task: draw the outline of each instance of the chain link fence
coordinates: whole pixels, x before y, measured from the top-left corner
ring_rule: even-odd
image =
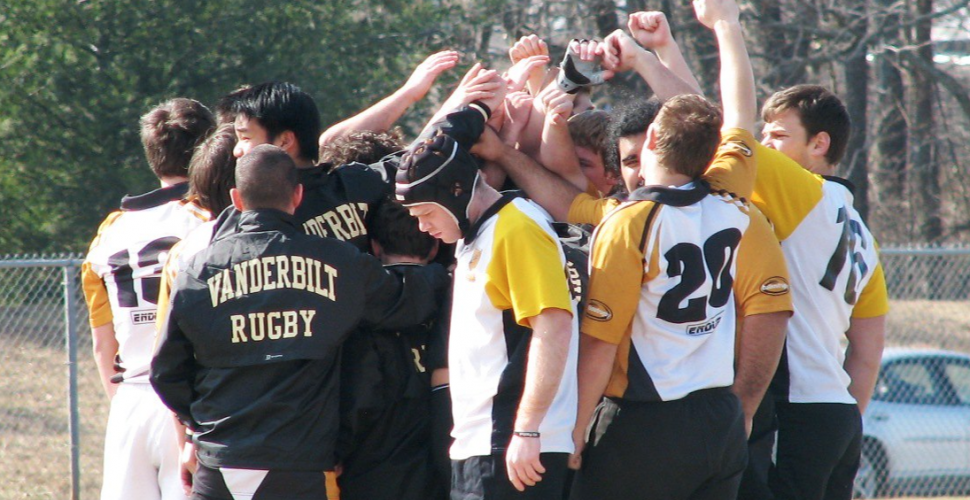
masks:
[[[872,404],[866,413],[864,456],[857,487],[858,497],[949,495],[970,494],[970,249],[883,249],[882,256],[893,306],[887,321],[887,352]],[[36,257],[0,257],[0,474],[0,499],[98,499],[101,481],[103,436],[109,404],[101,387],[91,353],[91,338],[80,283],[80,256]]]

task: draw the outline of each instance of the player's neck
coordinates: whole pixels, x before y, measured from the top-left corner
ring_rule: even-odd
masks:
[[[169,187],[181,183],[188,182],[188,178],[180,176],[168,176],[159,178],[160,184],[162,188]]]
[[[676,172],[668,169],[659,164],[655,164],[652,168],[647,168],[643,173],[644,186],[654,186],[675,187],[687,184],[694,180],[692,177],[682,174]]]
[[[471,224],[475,224],[486,210],[501,199],[501,195],[494,188],[484,183],[477,186],[468,208],[468,217]]]

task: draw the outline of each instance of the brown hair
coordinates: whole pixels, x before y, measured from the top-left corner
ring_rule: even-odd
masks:
[[[679,95],[666,101],[653,122],[656,128],[656,146],[654,150],[660,164],[669,169],[681,174],[696,178],[704,172],[712,160],[720,144],[720,131],[722,123],[722,117],[719,109],[705,98],[695,95]]]
[[[609,129],[611,117],[608,112],[600,110],[589,110],[573,116],[568,120],[568,129],[573,142],[576,147],[583,147],[600,156],[607,169],[607,173],[619,173],[610,168],[614,162],[608,161],[609,148]]]
[[[215,120],[211,112],[203,105],[197,101],[183,98],[176,98],[160,104],[140,118],[140,134],[147,160],[154,174],[158,177],[184,177],[188,175],[188,167],[195,148],[214,128]]]
[[[762,116],[765,122],[771,122],[776,115],[793,109],[798,115],[809,140],[821,132],[826,132],[830,138],[830,145],[825,157],[830,166],[838,164],[845,152],[851,131],[851,122],[848,113],[840,99],[822,86],[805,84],[794,86],[775,93],[765,103],[762,110]]]
[[[364,131],[354,131],[343,137],[338,138],[320,147],[319,156],[321,163],[328,163],[337,166],[353,162],[358,162],[366,164],[373,164],[390,154],[403,150],[405,146],[401,132],[396,129],[386,132]]]
[[[233,153],[237,140],[232,123],[224,123],[198,147],[192,157],[189,170],[189,190],[188,197],[192,198],[203,208],[207,210],[214,216],[220,213],[231,204],[229,190],[235,186],[235,173],[236,159]]]

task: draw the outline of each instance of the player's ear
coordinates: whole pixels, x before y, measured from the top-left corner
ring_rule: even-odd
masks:
[[[831,137],[827,132],[823,131],[818,133],[809,140],[809,151],[813,156],[824,157],[827,153],[831,144]]]
[[[302,184],[297,184],[296,188],[294,189],[291,201],[294,210],[299,207],[302,201],[304,192]]]
[[[292,157],[296,158],[301,156],[301,152],[299,149],[299,144],[296,139],[295,133],[289,129],[277,134],[275,145],[285,150]]]
[[[383,251],[382,247],[376,240],[372,238],[370,242],[372,253],[375,257],[380,258],[382,257],[382,251]]]
[[[245,209],[244,205],[240,191],[236,188],[231,188],[229,193],[231,198],[232,204],[236,209],[240,211],[244,211]]]
[[[439,240],[435,239],[434,240],[433,245],[431,250],[428,255],[426,261],[429,262],[433,261],[436,257],[439,249]]]
[[[654,124],[650,124],[646,132],[646,135],[643,146],[643,150],[648,150],[652,152],[656,147],[657,143],[657,132],[656,128]],[[643,156],[641,150],[641,157]]]

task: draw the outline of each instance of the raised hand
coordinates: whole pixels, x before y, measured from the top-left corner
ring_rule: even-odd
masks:
[[[539,108],[545,115],[546,121],[553,125],[565,125],[572,114],[575,98],[575,94],[569,94],[554,86],[550,86],[543,90],[537,98],[539,101]]]
[[[518,60],[507,72],[505,77],[508,82],[509,92],[516,92],[524,89],[526,85],[536,74],[536,72],[542,70],[550,61],[548,55],[534,55]]]
[[[459,58],[458,52],[449,50],[432,54],[416,67],[407,81],[402,88],[414,102],[422,100],[430,90],[436,79],[441,73],[455,67]]]
[[[693,5],[697,18],[702,24],[710,29],[714,29],[715,25],[719,22],[724,22],[732,24],[738,24],[740,12],[738,5],[735,0],[693,0]]]
[[[513,65],[524,59],[535,56],[549,56],[548,48],[545,42],[535,34],[521,37],[510,49],[509,53],[511,61]]]
[[[605,67],[612,71],[617,72],[627,71],[634,68],[638,59],[645,51],[632,37],[623,31],[618,29],[609,35],[602,43],[603,62]]]
[[[518,140],[519,136],[528,123],[533,104],[533,97],[526,92],[518,91],[507,94],[504,104],[506,118],[500,133],[503,141],[507,144],[514,145]]]
[[[579,39],[573,39],[568,46],[565,56],[560,65],[560,73],[558,79],[558,84],[561,89],[567,92],[574,93],[581,87],[602,84],[613,76],[613,71],[602,64],[603,48],[599,42],[591,40]]]
[[[661,49],[671,43],[673,40],[667,18],[663,12],[653,11],[633,13],[629,16],[628,27],[631,35],[641,46],[647,49],[654,50]]]

